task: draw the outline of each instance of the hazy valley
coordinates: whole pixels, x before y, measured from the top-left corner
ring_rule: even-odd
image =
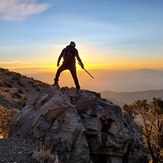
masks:
[[[162,90],[163,88],[163,70],[147,69],[124,70],[89,70],[89,72],[93,75],[95,79],[93,79],[84,71],[80,69],[79,68],[78,72],[78,76],[80,83],[82,89],[86,89],[93,90],[99,92],[107,91],[107,90],[115,92],[133,92],[151,90]],[[50,84],[52,84],[54,79],[55,73],[57,71],[52,72],[34,73],[25,73],[25,70],[15,70],[30,77],[34,77],[34,78]],[[60,84],[61,86],[65,86],[74,87],[74,84],[71,75],[69,72],[70,71],[66,71],[61,74],[60,80]],[[30,72],[37,72],[37,70],[33,69],[34,70]]]
[[[123,104],[131,104],[136,101],[138,100],[147,99],[149,101],[153,99],[153,97],[158,97],[163,99],[163,90],[147,90],[147,91],[131,92],[119,92],[105,91],[101,92],[102,97],[103,97],[110,100],[116,104],[120,105],[122,108]]]

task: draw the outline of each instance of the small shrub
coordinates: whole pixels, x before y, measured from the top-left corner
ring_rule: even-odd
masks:
[[[11,120],[19,111],[18,109],[11,109],[9,110],[2,107],[0,107],[0,133],[2,136],[2,138],[4,138],[8,137],[8,133]]]
[[[20,77],[16,76],[14,76],[13,75],[12,80],[16,80],[19,81]]]
[[[29,84],[33,85],[33,81],[28,81],[28,85]]]
[[[37,88],[37,85],[33,84],[32,86],[33,88]]]
[[[42,90],[39,88],[35,88],[36,91],[40,92]]]
[[[54,156],[51,152],[51,149],[49,149],[42,145],[39,150],[34,152],[32,156],[33,159],[40,163],[46,163],[44,162],[49,163],[55,162],[54,161],[55,157]]]
[[[12,85],[8,82],[4,82],[4,85],[10,88],[12,88]]]
[[[10,72],[5,73],[9,76],[13,73]]]
[[[4,82],[2,81],[0,81],[0,86],[3,87],[4,86]]]
[[[18,89],[18,91],[20,94],[24,94],[24,92],[20,89]]]
[[[16,83],[23,87],[26,86],[21,82],[19,81]]]
[[[22,77],[21,76],[21,74],[19,73],[15,73],[18,78]]]
[[[36,89],[38,88],[38,85],[37,84],[33,84],[32,87]]]
[[[1,72],[5,72],[6,70],[2,68],[0,68],[0,69]]]
[[[20,93],[16,92],[13,94],[13,97],[16,97],[20,99],[22,98],[22,95]]]
[[[31,80],[36,80],[32,77],[30,77]]]
[[[19,103],[19,104],[23,106],[23,107],[27,105],[28,100],[25,98],[24,98],[20,100]]]

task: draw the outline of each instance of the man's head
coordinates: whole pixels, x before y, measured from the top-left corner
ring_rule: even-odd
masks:
[[[76,46],[75,42],[71,41],[70,44],[70,46],[75,47]]]

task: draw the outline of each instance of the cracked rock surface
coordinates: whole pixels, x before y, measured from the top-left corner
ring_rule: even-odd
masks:
[[[10,136],[20,135],[26,138],[31,138],[34,142],[38,142],[52,150],[52,153],[57,154],[60,162],[67,163],[121,163],[126,161],[134,163],[141,163],[143,158],[142,149],[142,143],[138,134],[129,118],[122,112],[120,107],[112,103],[111,101],[101,98],[99,93],[86,90],[82,90],[78,94],[74,88],[67,88],[55,89],[53,87],[45,89],[34,101],[34,102],[23,108],[23,110],[14,118],[10,132]]]

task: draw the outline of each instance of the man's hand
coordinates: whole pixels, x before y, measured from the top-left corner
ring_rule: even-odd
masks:
[[[80,62],[77,63],[81,66],[82,69],[84,69],[84,64]]]
[[[81,68],[84,69],[84,65],[82,63]]]

